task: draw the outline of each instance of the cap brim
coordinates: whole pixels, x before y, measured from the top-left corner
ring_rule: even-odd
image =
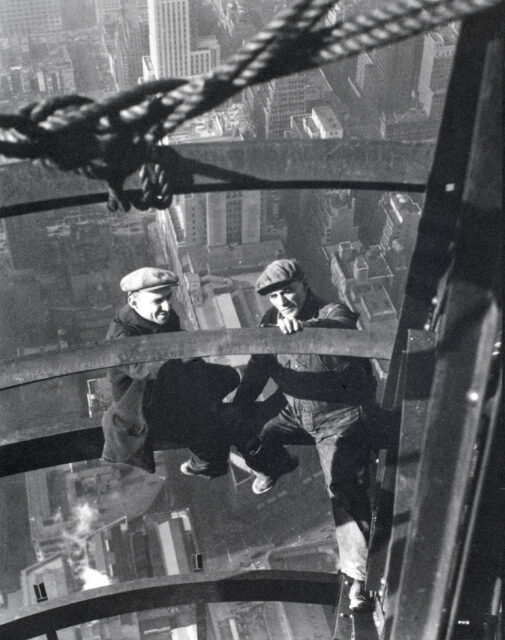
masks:
[[[142,291],[152,291],[162,289],[170,288],[179,285],[178,281],[177,283],[169,283],[161,285],[157,285],[152,287],[147,287],[139,290]]]
[[[291,278],[291,279],[278,282],[267,285],[255,291],[260,295],[267,295],[272,292],[286,285],[297,281],[301,281],[303,278]]]

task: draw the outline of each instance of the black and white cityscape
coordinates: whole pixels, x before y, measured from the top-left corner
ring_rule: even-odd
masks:
[[[179,275],[176,306],[187,330],[256,327],[269,304],[253,290],[258,274],[276,257],[297,257],[316,291],[330,302],[340,300],[359,313],[359,329],[396,329],[423,204],[422,194],[321,188],[317,189],[213,192],[177,195],[167,210],[112,212],[102,203],[5,218],[0,223],[0,356],[2,360],[103,340],[115,309],[126,302],[118,284],[124,274],[147,265],[169,268]],[[129,473],[96,459],[0,479],[0,622],[12,619],[20,607],[46,600],[34,587],[43,583],[49,599],[133,579],[241,569],[288,569],[338,572],[339,560],[332,515],[315,449],[297,446],[300,467],[264,497],[251,493],[252,473],[238,454],[232,454],[229,474],[208,482],[185,477],[178,471],[186,450],[157,451],[155,475],[132,469]],[[0,0],[0,113],[12,113],[31,102],[65,94],[82,94],[98,101],[143,82],[166,77],[194,78],[217,67],[290,3],[284,0]],[[323,67],[250,87],[211,111],[184,124],[161,143],[266,141],[280,139],[361,139],[436,142],[458,35],[456,22],[433,31]],[[76,429],[97,426],[111,398],[104,371],[94,371],[2,391],[0,401],[0,442],[22,432],[29,439],[66,423]],[[322,640],[331,637],[335,610],[318,605],[237,602],[206,605],[207,632],[213,640]],[[197,640],[196,607],[190,605],[131,613],[58,631],[59,640]],[[380,6],[379,0],[341,0],[327,16],[328,25]],[[7,194],[24,174],[26,163],[0,158],[0,192]],[[388,376],[388,361],[372,361],[380,395]],[[224,356],[215,360],[243,370],[248,356]],[[19,199],[29,199],[31,186],[28,181]]]

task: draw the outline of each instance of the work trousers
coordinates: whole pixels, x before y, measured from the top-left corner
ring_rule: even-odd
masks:
[[[155,382],[152,395],[145,409],[148,425],[153,441],[173,441],[191,450],[190,466],[193,470],[211,477],[223,475],[227,472],[231,438],[230,430],[223,423],[219,409],[219,402],[238,385],[239,375],[232,367],[208,363],[199,359],[187,362],[170,361],[161,368]]]
[[[289,454],[283,445],[292,444],[316,446],[333,511],[342,572],[354,579],[365,580],[371,517],[371,511],[367,492],[369,447],[366,429],[361,419],[361,411],[359,407],[346,408],[334,403],[304,400],[288,397],[288,403],[277,415],[266,423],[259,434],[256,450],[249,458],[249,464],[253,469],[270,468],[276,463],[279,477],[286,467]]]

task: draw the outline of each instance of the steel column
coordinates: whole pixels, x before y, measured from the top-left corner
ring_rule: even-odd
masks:
[[[433,376],[435,337],[433,333],[423,331],[413,330],[408,332],[407,349],[405,356],[405,370],[401,421],[398,448],[396,459],[396,475],[394,491],[394,504],[392,516],[392,526],[387,555],[386,566],[383,578],[387,586],[386,603],[385,638],[389,635],[401,572],[401,568],[413,501],[416,478],[421,456],[421,450]]]
[[[449,281],[437,352],[435,371],[410,526],[390,640],[437,640],[445,635],[466,530],[474,496],[475,455],[481,432],[481,415],[489,377],[494,342],[500,326],[501,274],[501,151],[501,46],[498,32],[499,14],[493,12],[488,15],[475,16],[465,22],[462,38],[485,43],[484,70],[477,113],[477,122],[473,131],[469,170],[461,190],[458,231],[453,252],[454,262]]]
[[[405,348],[408,329],[422,329],[427,319],[432,299],[436,295],[439,282],[450,264],[450,250],[456,234],[459,210],[470,154],[471,140],[475,122],[481,82],[488,44],[501,20],[500,11],[495,9],[465,19],[462,24],[433,162],[426,189],[426,199],[419,227],[415,250],[411,261],[403,306],[400,316],[383,402],[385,408],[390,409],[394,407],[401,355]]]
[[[401,366],[407,346],[407,330],[422,330],[428,318],[433,296],[437,294],[441,282],[446,277],[451,258],[451,249],[456,239],[462,195],[470,157],[472,133],[474,129],[482,78],[487,54],[488,44],[500,20],[499,12],[492,11],[466,19],[462,25],[433,164],[427,186],[426,200],[420,223],[415,251],[411,262],[403,306],[393,349],[386,387],[382,402],[386,409],[397,408],[401,402],[404,382]],[[384,539],[388,537],[392,514],[399,432],[399,421],[395,421],[392,426],[386,467],[380,493],[381,502],[378,506],[377,521],[380,525],[371,540],[369,575],[371,588],[379,589],[379,580],[385,574],[387,558]]]

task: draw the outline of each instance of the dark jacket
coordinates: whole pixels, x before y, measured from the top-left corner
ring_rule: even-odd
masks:
[[[149,362],[115,367],[109,370],[108,375],[112,388],[113,403],[104,414],[102,421],[105,443],[101,459],[110,462],[116,462],[134,465],[153,473],[155,469],[153,448],[146,418],[146,408],[150,403],[156,378],[164,362]],[[181,330],[180,321],[176,313],[171,310],[168,323],[161,325],[148,321],[135,312],[129,305],[125,305],[117,312],[108,329],[107,339],[112,339],[171,332]]]
[[[309,400],[335,403],[350,407],[367,403],[373,401],[376,385],[369,359],[319,354],[257,354],[250,357],[235,397],[235,403],[246,405],[254,401],[262,391],[269,378],[273,379],[283,393],[287,396]],[[309,290],[300,318],[316,327],[351,329],[355,329],[358,315],[343,304],[328,304]],[[273,306],[262,318],[261,325],[277,324],[278,312]]]

